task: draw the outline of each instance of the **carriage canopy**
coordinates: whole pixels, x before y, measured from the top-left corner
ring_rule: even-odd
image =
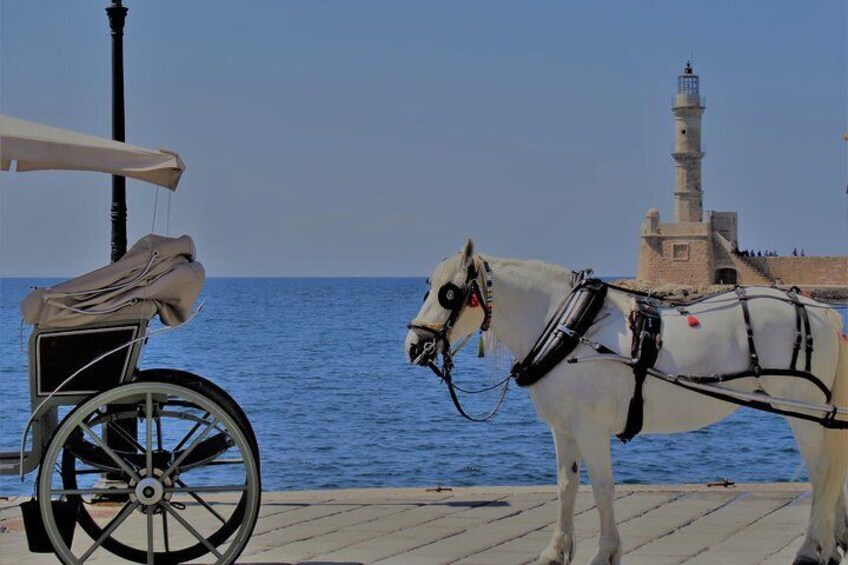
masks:
[[[151,150],[136,146],[5,116],[0,116],[0,169],[10,170],[12,161],[16,161],[16,171],[21,172],[39,170],[73,170],[103,172],[133,178],[175,190],[185,166],[177,153],[164,150]]]

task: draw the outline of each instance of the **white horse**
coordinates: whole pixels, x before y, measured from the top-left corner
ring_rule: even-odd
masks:
[[[538,414],[551,427],[557,454],[559,514],[550,544],[540,555],[537,564],[571,564],[575,550],[573,515],[581,459],[586,465],[600,519],[599,549],[591,565],[615,565],[621,562],[622,546],[613,510],[614,488],[610,451],[610,435],[623,431],[635,385],[631,368],[619,362],[562,363],[528,389]],[[491,331],[518,360],[529,351],[563,297],[573,288],[573,271],[535,261],[505,259],[476,255],[470,239],[459,253],[444,260],[430,276],[430,290],[404,342],[408,359],[426,363],[420,353],[452,316],[438,295],[451,287],[467,288],[469,276],[478,276],[476,284],[483,289],[486,275],[491,278]],[[808,470],[813,490],[811,515],[804,543],[798,552],[794,565],[833,565],[841,562],[839,547],[848,552],[848,517],[846,513],[846,470],[848,466],[848,430],[829,430],[814,422],[788,418]],[[747,370],[750,366],[748,339],[738,302],[723,295],[692,305],[688,311],[702,323],[696,328],[689,326],[686,316],[673,309],[662,312],[662,347],[654,367],[670,374],[718,374]],[[650,377],[644,382],[644,433],[672,433],[693,430],[721,420],[739,407]],[[810,371],[832,390],[832,403],[848,407],[848,344],[841,339],[842,324],[839,314],[829,308],[807,307],[815,347]],[[795,335],[795,308],[779,300],[749,300],[750,318],[762,367],[789,367]],[[586,334],[589,338],[629,356],[631,339],[628,316],[633,307],[633,297],[610,289],[595,323]],[[805,379],[767,376],[732,381],[725,386],[745,392],[764,391],[770,395],[822,405],[822,392]],[[445,336],[452,344],[475,332],[483,324],[484,312],[477,299],[467,299]],[[748,288],[748,294],[787,297],[783,292],[768,288]],[[578,357],[595,353],[583,343],[571,354]],[[808,306],[822,306],[810,300],[802,299]],[[490,274],[482,270],[484,260],[490,267]]]

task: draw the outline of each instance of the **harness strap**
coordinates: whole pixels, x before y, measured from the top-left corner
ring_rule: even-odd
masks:
[[[622,442],[626,443],[633,439],[641,430],[643,426],[644,412],[643,386],[647,373],[647,368],[634,365],[633,372],[635,379],[635,387],[633,396],[630,401],[628,409],[626,425],[624,430],[615,436]]]
[[[766,400],[761,401],[751,400],[742,400],[729,395],[723,394],[718,391],[708,391],[701,388],[695,388],[687,385],[686,380],[682,379],[673,381],[674,384],[703,395],[734,404],[793,418],[805,420],[817,423],[826,428],[831,429],[848,429],[848,421],[836,419],[838,407],[834,406],[832,410],[825,417],[819,417],[794,410],[781,409],[774,406]]]
[[[748,298],[746,295],[744,287],[738,286],[734,289],[741,306],[745,325],[748,343],[749,353],[751,361],[751,371],[753,371],[754,376],[759,377],[761,373],[761,367],[759,363],[759,357],[757,353],[754,338],[753,329],[751,322],[749,307],[747,302]]]
[[[707,376],[689,375],[680,375],[687,380],[701,384],[716,384],[746,378],[761,376],[788,376],[801,378],[810,382],[816,386],[822,393],[829,404],[832,398],[831,390],[817,377],[811,373],[794,369],[768,368],[761,368],[759,375],[755,374],[753,370],[747,370],[733,373],[721,374],[716,374]]]
[[[803,319],[805,330],[805,340],[806,344],[805,351],[806,356],[805,361],[805,371],[810,372],[811,370],[811,365],[813,350],[813,341],[812,330],[807,310],[804,304],[799,301],[798,304],[800,307],[800,312]]]
[[[485,283],[485,299],[483,299],[479,286],[475,284],[475,286],[479,301],[484,310],[484,319],[480,328],[481,333],[489,330],[491,322],[494,304],[493,281],[491,268],[488,262],[481,258],[483,269],[483,275]]]
[[[625,443],[633,439],[643,428],[644,412],[643,385],[649,370],[655,364],[661,345],[661,318],[655,305],[649,302],[645,297],[637,301],[635,310],[631,313],[630,322],[632,335],[631,350],[631,365],[635,380],[635,387],[633,396],[630,401],[625,429],[616,436]]]
[[[805,371],[809,372],[811,369],[811,364],[813,349],[813,344],[812,331],[808,313],[806,307],[801,301],[798,296],[800,289],[794,286],[785,292],[795,308],[796,320],[796,335],[793,347],[793,351],[791,363],[791,368],[796,370],[802,339],[802,328],[803,330],[803,340],[805,344]]]
[[[802,340],[802,321],[801,310],[803,306],[794,291],[791,289],[785,293],[792,302],[794,308],[796,325],[796,330],[790,366],[793,370],[797,368],[797,361],[801,346]]]

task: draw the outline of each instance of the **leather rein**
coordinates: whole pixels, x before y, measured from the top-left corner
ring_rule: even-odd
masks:
[[[465,337],[456,348],[451,348],[449,334],[467,307],[479,307],[483,308],[484,318],[480,328],[481,334],[487,331],[491,324],[493,301],[493,282],[489,263],[477,256],[468,267],[465,283],[461,288],[449,282],[439,288],[438,297],[440,305],[450,312],[445,324],[434,324],[416,319],[408,323],[408,328],[429,333],[432,337],[423,343],[422,352],[412,361],[419,365],[423,359],[437,377],[446,384],[452,401],[458,413],[466,419],[475,422],[483,422],[492,418],[499,410],[506,395],[511,375],[494,385],[477,390],[466,390],[453,383],[452,372],[454,365],[453,358],[469,341],[471,334]],[[473,417],[465,411],[457,395],[457,391],[469,394],[477,394],[493,390],[502,386],[500,395],[492,409],[483,417]],[[486,289],[484,294],[478,281],[482,273]],[[441,346],[442,366],[438,366],[436,359]],[[478,259],[482,267],[482,272],[477,266]]]

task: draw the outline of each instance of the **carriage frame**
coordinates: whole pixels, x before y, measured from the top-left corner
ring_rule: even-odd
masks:
[[[24,319],[34,327],[29,339],[28,368],[31,414],[23,431],[19,451],[0,453],[0,476],[38,472],[33,499],[21,504],[30,551],[54,553],[62,563],[75,565],[108,552],[126,561],[141,563],[181,563],[212,554],[218,564],[230,564],[242,553],[255,527],[262,496],[258,440],[246,415],[236,401],[213,381],[180,369],[139,369],[143,349],[149,338],[184,325],[201,310],[190,311],[203,285],[204,271],[194,259],[194,245],[190,238],[146,236],[117,263],[50,289],[36,289],[23,303]],[[0,115],[0,169],[9,170],[13,161],[19,170],[84,170],[129,177],[174,190],[185,167],[176,153],[142,148]],[[150,331],[149,324],[157,314],[167,327]],[[76,284],[75,292],[46,294],[68,284]],[[164,264],[158,245],[171,246],[164,255],[172,262]],[[105,301],[106,307],[91,307],[92,302]],[[25,450],[31,429],[31,450]],[[163,294],[161,283],[170,276]],[[38,315],[27,316],[30,306]]]

